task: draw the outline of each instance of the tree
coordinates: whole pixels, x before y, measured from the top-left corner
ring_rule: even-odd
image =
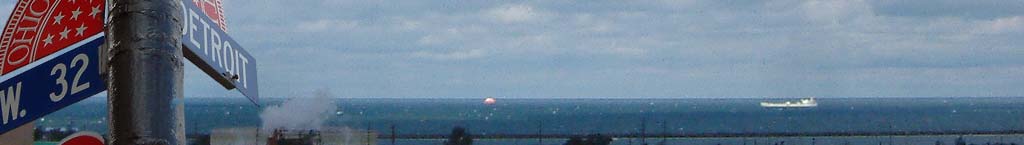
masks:
[[[588,135],[586,142],[590,144],[587,145],[610,145],[613,139],[610,137],[599,134],[590,134],[592,135]]]
[[[452,131],[450,137],[449,135],[447,142],[446,140],[445,145],[472,145],[473,141],[471,134],[467,133],[465,128],[459,127],[455,127]]]
[[[579,137],[572,137],[563,145],[585,145],[583,139]]]
[[[965,140],[964,140],[962,136],[961,136],[956,139],[954,144],[957,145],[965,145],[967,144]]]
[[[610,137],[599,134],[591,134],[584,137],[586,138],[580,137],[572,137],[568,140],[566,142],[564,145],[610,145],[613,139]]]

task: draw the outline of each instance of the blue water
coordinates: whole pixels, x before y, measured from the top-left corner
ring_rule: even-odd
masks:
[[[365,129],[377,130],[384,134],[390,133],[390,127],[394,125],[398,134],[447,134],[455,126],[466,127],[471,134],[582,134],[596,133],[613,134],[636,133],[640,131],[642,122],[646,124],[648,133],[684,133],[807,132],[969,131],[1024,130],[1024,98],[1010,97],[996,97],[986,98],[973,97],[969,98],[818,98],[819,107],[800,109],[772,109],[759,107],[758,103],[762,101],[782,101],[795,99],[734,98],[726,99],[499,99],[496,105],[484,105],[481,99],[338,99],[339,111],[327,121],[326,126],[346,126]],[[188,98],[186,102],[186,124],[188,132],[208,132],[213,128],[240,127],[253,127],[261,125],[258,113],[261,109],[242,98]],[[46,127],[56,127],[69,126],[102,132],[106,131],[106,105],[103,99],[90,99],[49,115],[36,125]],[[262,106],[280,104],[282,99],[269,99]],[[514,140],[496,140],[506,144]],[[934,139],[929,138],[927,142],[934,143]],[[433,141],[410,141],[415,142],[437,142]],[[552,144],[562,142],[551,140]],[[872,139],[864,142],[879,141]],[[530,140],[522,140],[524,144]]]

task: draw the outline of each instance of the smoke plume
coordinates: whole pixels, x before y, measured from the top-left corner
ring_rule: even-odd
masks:
[[[313,97],[296,97],[288,100],[277,106],[270,106],[266,108],[259,114],[263,122],[262,126],[263,130],[268,131],[279,128],[290,129],[319,129],[323,124],[337,109],[335,99],[333,99],[328,91],[322,90],[318,90]]]

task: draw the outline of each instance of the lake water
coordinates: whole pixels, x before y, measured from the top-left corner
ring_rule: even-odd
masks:
[[[324,126],[346,126],[355,128],[377,130],[383,134],[389,134],[393,125],[397,134],[448,134],[454,126],[465,127],[470,133],[479,135],[494,134],[624,134],[637,133],[644,129],[648,133],[689,134],[714,133],[804,133],[827,132],[978,131],[993,131],[1024,130],[1024,98],[1006,97],[965,97],[961,98],[818,98],[819,107],[799,109],[775,109],[759,107],[758,102],[796,100],[792,99],[735,98],[721,99],[702,98],[682,99],[499,99],[495,105],[484,105],[482,99],[337,99],[338,111],[329,114]],[[260,126],[259,108],[242,98],[186,98],[186,124],[188,132],[209,132],[212,128],[246,127]],[[670,139],[666,142],[705,144],[722,143],[733,144],[786,141],[790,144],[808,144],[812,142],[827,144],[840,144],[848,142],[859,144],[884,142],[933,143],[939,139],[950,145],[955,136],[912,136],[908,137],[853,137],[831,138],[794,137],[784,138],[690,138]],[[47,116],[36,124],[41,127],[74,127],[101,132],[106,132],[106,105],[103,98],[92,98]],[[998,135],[994,136],[971,136],[972,141],[1006,141],[1021,142],[1021,138],[1015,135]],[[536,140],[521,139],[517,140],[503,139],[499,140],[479,140],[485,144],[536,144]],[[435,144],[441,140],[401,140],[402,144]],[[283,99],[267,99],[262,106],[269,106],[282,103]],[[617,139],[616,144],[622,144],[640,139]],[[548,144],[560,144],[565,141],[553,139],[544,142]],[[391,141],[382,139],[380,144],[387,144]],[[662,139],[648,139],[647,142],[656,142]]]

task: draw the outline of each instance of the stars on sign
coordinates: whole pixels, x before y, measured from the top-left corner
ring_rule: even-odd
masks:
[[[44,46],[45,46],[49,45],[53,43],[53,35],[52,34],[48,35],[43,41],[44,41]]]
[[[75,9],[77,10],[71,11],[72,15],[72,19],[75,20],[77,20],[79,15],[83,12],[80,9],[82,8],[78,7],[80,8]]]
[[[84,31],[87,27],[86,28],[84,24],[83,23],[80,27],[76,28],[76,36],[82,36]]]
[[[17,20],[7,20],[6,26],[12,29],[4,29],[4,34],[0,40],[3,46],[0,50],[8,58],[12,58],[11,61],[0,61],[0,75],[16,70],[34,62],[39,61],[60,51],[70,48],[76,44],[102,33],[105,14],[105,7],[106,0],[44,0],[18,0],[18,7],[14,7],[10,17],[24,18]]]
[[[89,37],[102,29],[102,25],[95,25],[102,23],[104,16],[104,12],[103,1],[89,0],[69,0],[65,1],[61,0],[60,4],[52,11],[51,22],[41,36],[38,43],[45,47],[65,47],[78,41],[85,37]],[[59,50],[64,48],[54,48]]]
[[[91,12],[89,14],[90,17],[94,17],[99,13],[101,12],[100,7],[101,6],[94,6],[96,7],[92,7]]]
[[[69,30],[66,26],[63,30],[64,31],[59,32],[60,37],[60,41],[61,40],[67,39],[68,35],[69,31],[70,33],[70,28]]]
[[[61,20],[65,17],[63,14],[64,13],[62,13],[58,14],[58,15],[54,17],[54,24],[61,24]]]

